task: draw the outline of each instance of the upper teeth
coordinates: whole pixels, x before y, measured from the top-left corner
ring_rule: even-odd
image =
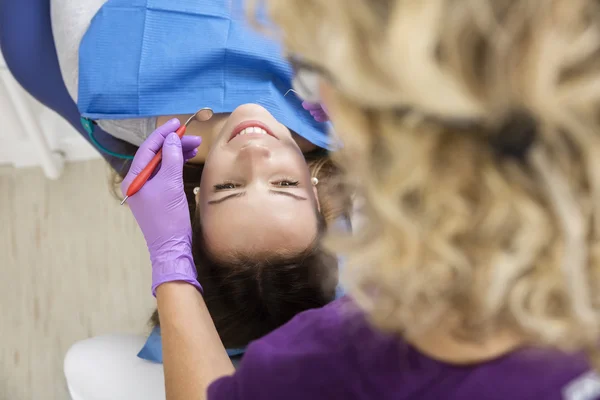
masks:
[[[245,129],[244,129],[236,135],[236,136],[248,134],[253,134],[251,133],[258,134],[262,134],[266,135],[267,133],[265,130],[259,127],[250,127]]]

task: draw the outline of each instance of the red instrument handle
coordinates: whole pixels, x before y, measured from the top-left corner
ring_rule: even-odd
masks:
[[[144,185],[148,180],[162,159],[162,147],[156,154],[153,158],[142,171],[133,181],[130,185],[127,190],[126,196],[130,197],[137,193]],[[182,124],[176,131],[177,135],[181,138],[184,136],[186,130],[186,126]]]

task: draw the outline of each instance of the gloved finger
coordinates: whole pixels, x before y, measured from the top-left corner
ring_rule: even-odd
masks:
[[[184,136],[181,140],[182,147],[184,154],[187,152],[197,148],[201,145],[202,139],[201,137],[197,136]]]
[[[306,110],[308,111],[317,110],[321,109],[321,105],[317,103],[313,103],[305,101],[302,102],[302,107]]]
[[[184,158],[184,163],[196,156],[198,152],[198,148],[201,142],[201,137],[188,136],[184,136],[181,140],[183,156]],[[162,162],[158,164],[155,170],[152,174],[150,180],[157,174],[161,167]]]
[[[188,151],[183,151],[184,164],[186,162],[187,162],[192,159],[196,156],[198,152],[198,148],[194,148]],[[157,174],[160,169],[162,162],[157,166],[157,167],[152,175],[150,179],[151,179]],[[182,138],[182,142],[183,144],[183,140],[186,137]]]
[[[327,114],[322,110],[317,110],[319,111],[311,111],[311,114],[316,121],[319,122],[325,122],[329,120],[329,118]]]
[[[142,144],[136,153],[129,172],[128,177],[132,175],[135,176],[141,172],[161,148],[166,137],[171,133],[176,131],[180,125],[180,120],[173,118],[155,130]]]
[[[157,175],[161,175],[165,178],[170,179],[176,179],[182,177],[183,170],[184,156],[183,156],[181,140],[175,133],[171,133],[164,141],[162,149],[162,165],[161,169]]]
[[[184,162],[186,162],[193,158],[197,155],[198,151],[198,149],[194,149],[183,153]]]
[[[121,189],[122,193],[126,193],[127,189],[136,176],[144,169],[160,149],[164,141],[164,138],[170,133],[175,131],[181,125],[178,119],[172,119],[158,128],[145,140],[137,151],[128,173],[121,184]]]

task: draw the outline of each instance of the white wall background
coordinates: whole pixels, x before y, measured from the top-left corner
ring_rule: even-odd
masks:
[[[0,55],[0,165],[10,165],[17,168],[30,167],[39,167],[43,169],[46,176],[51,179],[57,179],[61,174],[64,162],[82,161],[99,158],[99,153],[81,137],[79,133],[67,122],[51,110],[42,105],[25,92],[14,79],[6,67],[1,54]]]

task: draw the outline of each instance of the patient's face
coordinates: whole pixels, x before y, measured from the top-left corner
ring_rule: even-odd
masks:
[[[278,122],[268,111],[258,105],[247,104],[237,108],[226,120],[206,159],[198,199],[203,229],[208,249],[214,256],[225,259],[234,252],[248,255],[277,252],[294,254],[306,249],[317,235],[317,214],[318,203],[308,167],[301,150],[286,127]]]

